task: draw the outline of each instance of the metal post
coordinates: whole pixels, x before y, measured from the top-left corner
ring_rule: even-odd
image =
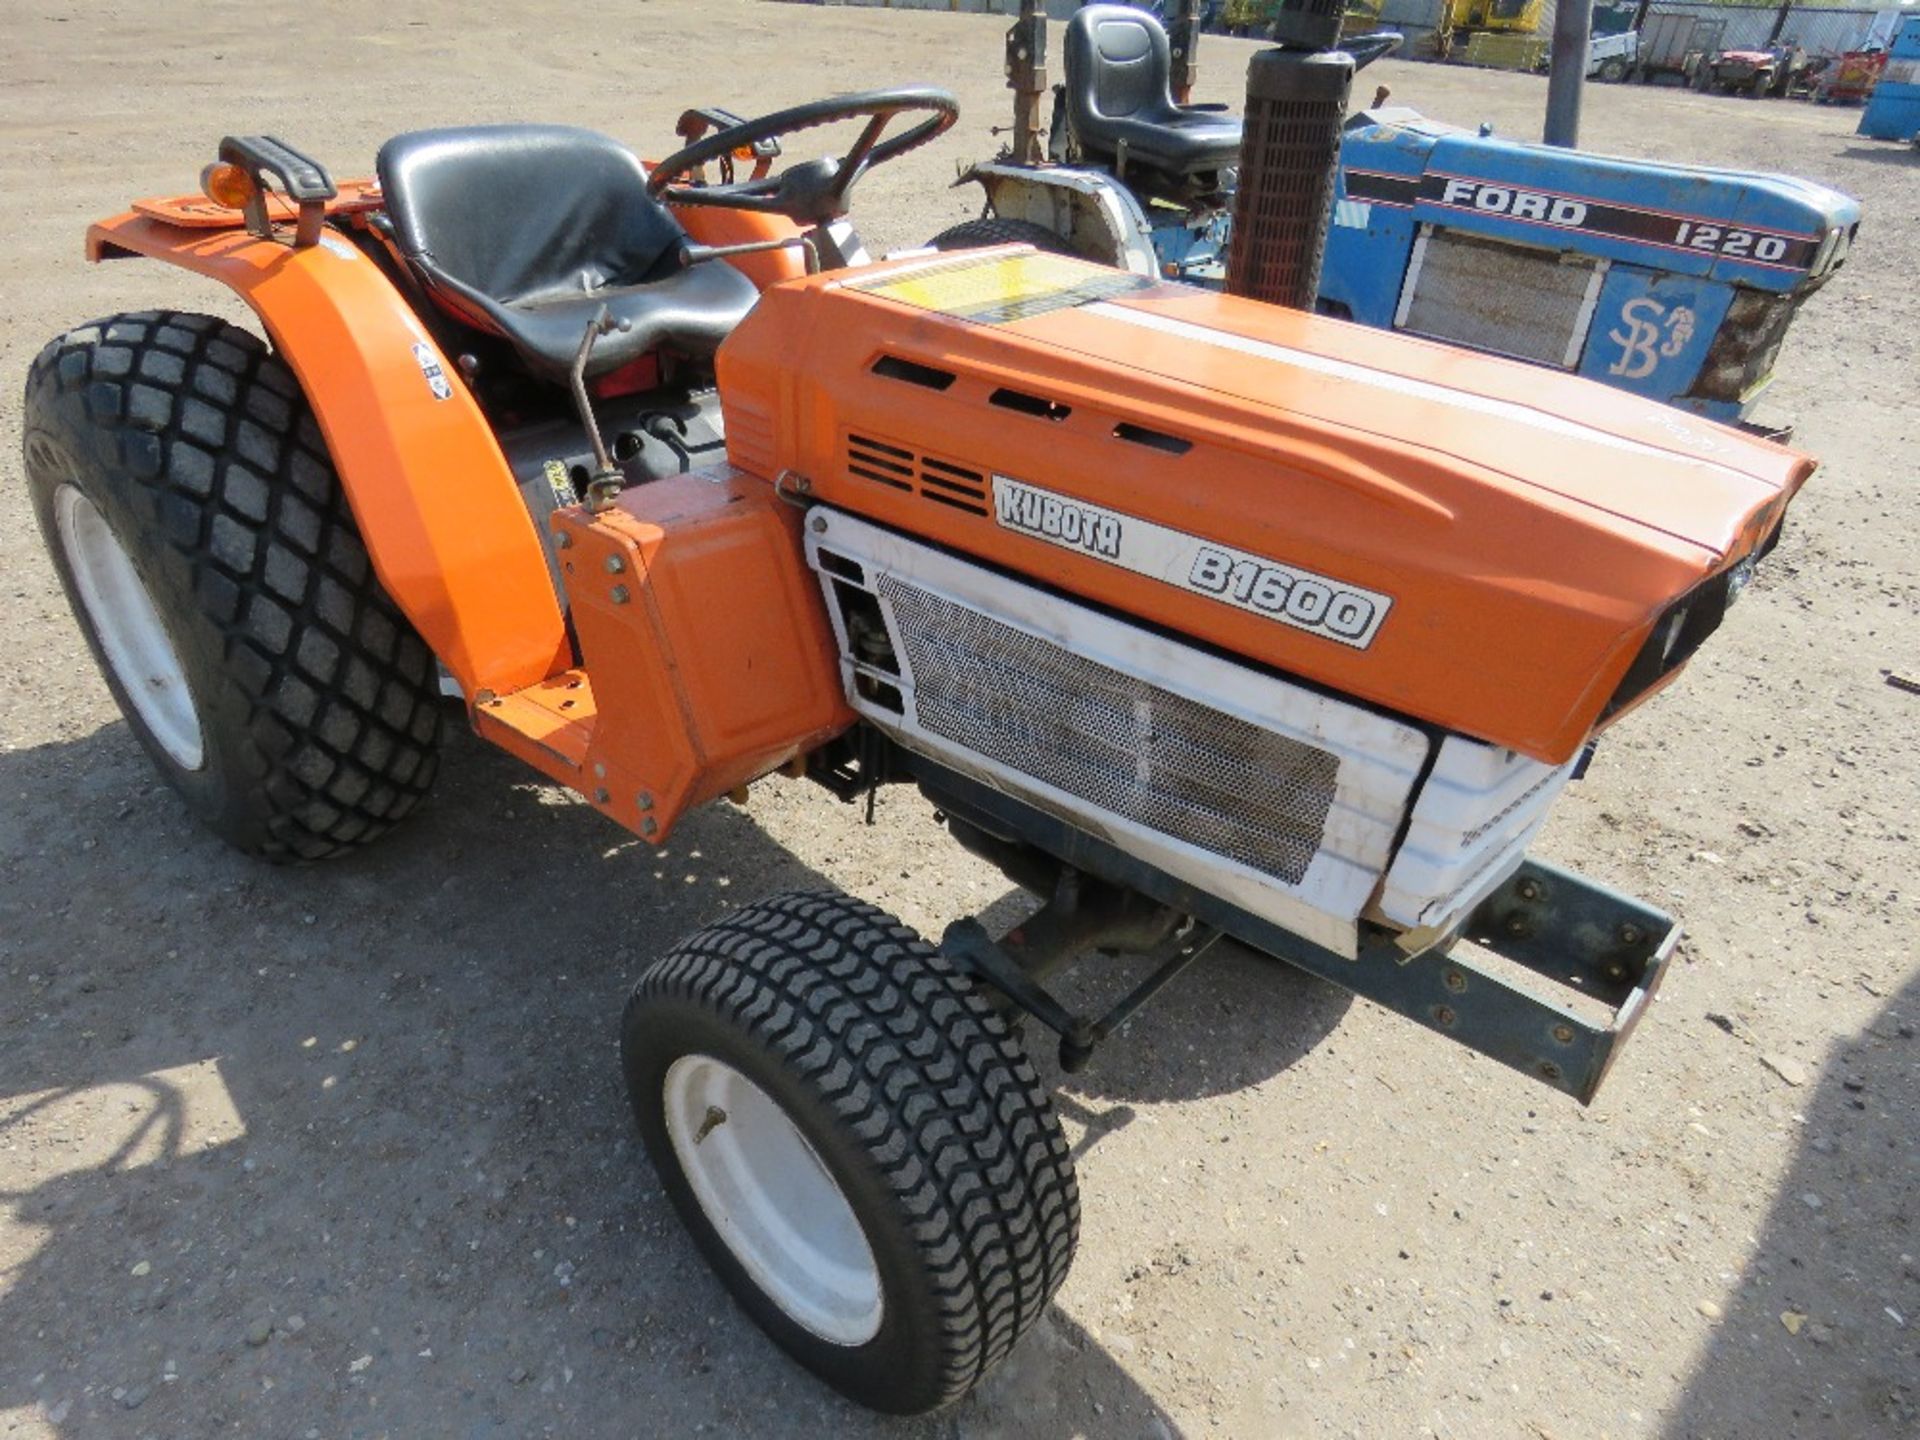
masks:
[[[1783,0],[1774,21],[1766,42],[1768,49],[1777,44],[1794,8],[1794,0]]]
[[[1580,118],[1581,97],[1589,55],[1592,0],[1560,0],[1555,15],[1555,25],[1552,39],[1546,121],[1543,138],[1546,144],[1571,148],[1577,144]]]
[[[1171,56],[1170,90],[1175,103],[1184,106],[1191,102],[1192,91],[1198,77],[1197,51],[1202,30],[1200,17],[1203,0],[1181,0],[1168,26]]]
[[[1008,87],[1014,91],[1013,143],[1008,158],[1018,165],[1038,165],[1044,162],[1040,123],[1041,105],[1047,90],[1046,57],[1046,17],[1044,0],[1022,0],[1019,16],[1006,34],[1006,71]]]

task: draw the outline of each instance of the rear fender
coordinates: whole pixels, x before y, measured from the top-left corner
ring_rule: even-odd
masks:
[[[1137,199],[1114,179],[1097,171],[1058,167],[1032,167],[995,163],[973,165],[957,183],[979,182],[994,213],[1004,219],[1032,222],[1059,235],[1081,257],[1156,278],[1159,270],[1149,225]]]
[[[86,253],[94,261],[142,254],[224,283],[255,311],[278,353],[291,365],[315,414],[380,581],[471,700],[485,691],[510,692],[564,668],[572,661],[564,622],[545,563],[542,544],[487,419],[401,294],[371,260],[335,233],[299,250],[234,229],[185,229],[129,213],[90,226]]]

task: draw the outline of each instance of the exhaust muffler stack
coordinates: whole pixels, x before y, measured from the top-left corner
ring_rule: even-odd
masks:
[[[1286,0],[1270,32],[1278,47],[1257,54],[1250,64],[1244,114],[1244,134],[1226,286],[1229,293],[1309,310],[1314,306],[1334,197],[1341,132],[1356,64],[1352,55],[1336,50],[1343,16],[1342,0]]]

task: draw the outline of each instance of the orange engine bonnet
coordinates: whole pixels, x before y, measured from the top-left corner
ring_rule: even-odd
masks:
[[[1402,336],[1024,250],[1003,249],[820,276],[772,288],[720,351],[720,379],[732,462],[833,504],[1275,669],[1555,764],[1570,757],[1591,733],[1657,619],[1689,590],[1763,544],[1813,463],[1792,451],[1593,383]]]

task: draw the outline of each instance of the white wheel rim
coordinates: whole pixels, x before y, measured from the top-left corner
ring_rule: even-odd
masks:
[[[57,489],[54,504],[57,533],[84,608],[110,669],[144,725],[170,759],[186,770],[198,770],[205,761],[202,728],[180,660],[150,595],[123,546],[95,505],[71,482]]]
[[[673,1062],[662,1085],[665,1118],[676,1156],[706,1217],[756,1283],[794,1321],[828,1342],[853,1347],[870,1340],[880,1329],[883,1305],[879,1271],[869,1244],[844,1192],[786,1112],[758,1085],[730,1065],[704,1054],[689,1054]]]

